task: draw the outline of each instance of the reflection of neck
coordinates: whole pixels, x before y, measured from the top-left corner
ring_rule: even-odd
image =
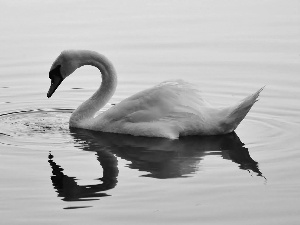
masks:
[[[70,126],[80,127],[80,122],[82,122],[93,118],[97,111],[103,107],[107,103],[114,93],[116,88],[117,82],[117,78],[115,70],[113,66],[109,60],[105,57],[96,52],[88,51],[82,51],[80,55],[79,61],[79,66],[90,65],[97,67],[100,71],[102,76],[102,81],[101,85],[97,91],[87,100],[80,105],[73,113],[70,119]]]
[[[117,165],[117,160],[115,156],[109,152],[103,151],[99,151],[97,154],[97,158],[100,163],[103,169],[103,177],[99,179],[103,182],[101,184],[85,185],[78,185],[75,177],[70,177],[64,174],[64,169],[54,162],[54,157],[50,152],[48,161],[52,169],[52,174],[51,178],[53,186],[57,191],[59,197],[63,197],[63,201],[78,201],[87,200],[93,198],[98,198],[108,196],[104,191],[107,191],[114,188],[117,183],[118,170]]]

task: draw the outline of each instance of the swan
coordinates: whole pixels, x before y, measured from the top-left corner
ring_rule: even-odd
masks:
[[[112,64],[105,56],[94,51],[86,50],[65,50],[56,58],[51,67],[49,74],[51,81],[51,85],[47,94],[49,99],[64,79],[70,75],[78,68],[85,65],[89,65],[97,67],[100,71],[102,76],[102,82],[98,90],[88,99],[81,104],[72,114],[69,121],[69,127],[80,128],[103,132],[127,134],[137,136],[159,137],[172,139],[176,139],[180,136],[195,135],[219,135],[233,132],[244,118],[256,101],[263,88],[262,88],[235,104],[226,107],[214,106],[205,100],[194,86],[182,80],[166,81],[161,83],[153,87],[132,95],[99,115],[95,115],[109,100],[115,92],[117,84],[117,77],[116,72]]]

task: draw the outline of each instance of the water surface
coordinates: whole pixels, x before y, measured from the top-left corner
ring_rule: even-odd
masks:
[[[56,223],[79,224],[85,223],[96,224],[100,222],[108,224],[197,224],[201,223],[218,224],[296,224],[299,220],[300,197],[299,164],[300,107],[299,74],[300,24],[299,1],[186,1],[112,1],[108,2],[64,1],[52,1],[42,2],[30,1],[2,1],[0,9],[1,20],[0,55],[0,193],[1,204],[0,209],[1,221],[6,224],[52,224]],[[104,110],[136,92],[168,79],[183,79],[197,85],[210,102],[222,105],[232,104],[266,85],[259,100],[235,133],[223,136],[209,137],[187,137],[172,141],[170,140],[110,134],[68,128],[68,120],[73,110],[93,93],[101,82],[98,69],[86,67],[76,71],[76,75],[66,79],[50,100],[45,97],[51,80],[47,76],[52,62],[62,50],[72,48],[94,50],[106,55],[115,65],[119,78],[118,90]]]

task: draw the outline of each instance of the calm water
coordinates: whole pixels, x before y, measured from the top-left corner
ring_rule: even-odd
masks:
[[[3,224],[160,224],[296,224],[300,219],[300,163],[300,121],[299,117],[300,103],[300,60],[300,1],[242,1],[238,0],[222,1],[88,1],[5,1],[0,2],[0,169],[0,216]],[[86,67],[77,71],[75,75],[65,81],[51,99],[45,98],[49,85],[48,73],[52,62],[62,50],[71,48],[95,50],[104,54],[113,62],[119,75],[118,89],[107,108],[128,96],[164,80],[181,78],[197,85],[211,102],[224,105],[233,103],[266,85],[259,100],[234,134],[217,137],[186,137],[175,141],[107,134],[68,128],[68,119],[74,109],[94,92],[101,82],[97,69]]]

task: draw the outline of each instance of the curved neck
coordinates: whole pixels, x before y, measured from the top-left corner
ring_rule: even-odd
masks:
[[[92,119],[99,110],[107,103],[114,93],[117,85],[117,78],[115,70],[111,62],[104,56],[98,53],[90,51],[82,51],[79,57],[78,62],[78,68],[85,65],[89,65],[97,67],[100,71],[102,76],[102,82],[98,90],[88,99],[79,106],[73,113],[70,119],[70,125],[73,126],[74,124],[78,125],[81,121],[85,121],[88,119]]]

